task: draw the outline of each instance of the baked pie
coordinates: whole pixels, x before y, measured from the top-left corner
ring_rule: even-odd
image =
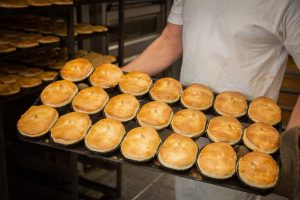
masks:
[[[92,30],[93,28],[93,32],[107,32],[108,30],[109,29],[105,26],[101,25],[93,25]]]
[[[92,86],[94,87],[89,87],[81,90],[74,98],[72,102],[72,106],[74,110],[75,111],[84,113],[89,114],[94,114],[101,111],[109,100],[109,96],[108,95],[102,88],[97,86]]]
[[[53,65],[49,66],[50,69],[59,70],[63,68],[63,66],[67,63],[64,61],[61,61],[57,62]]]
[[[53,71],[44,71],[43,73],[38,76],[44,81],[52,81],[57,77],[58,73],[59,72]]]
[[[123,73],[120,68],[116,65],[112,64],[102,64],[96,68],[94,72],[90,77],[90,83],[95,86],[99,86],[105,89],[110,88],[117,86],[123,74]]]
[[[115,96],[110,99],[104,109],[104,112],[107,118],[113,118],[123,122],[133,119],[138,111],[140,104],[139,102],[134,95],[128,94],[122,94]]]
[[[279,168],[276,162],[270,155],[260,152],[254,152],[256,151],[245,154],[245,155],[239,159],[237,169],[238,176],[241,181],[250,186],[253,187],[261,189],[267,189],[275,187],[278,181],[279,172]]]
[[[73,0],[52,0],[52,3],[56,5],[73,5]]]
[[[20,88],[18,84],[12,83],[7,84],[3,83],[5,84],[0,83],[0,96],[6,96],[18,93],[19,91],[20,93]]]
[[[266,123],[270,125],[274,125],[280,122],[281,120],[281,110],[279,106],[271,99],[267,97],[259,97],[255,99],[250,103],[248,111],[248,115],[251,120],[255,122],[262,122]]]
[[[19,75],[3,75],[1,76],[0,77],[0,82],[3,83],[7,84],[11,83],[15,83],[20,77]]]
[[[159,151],[158,158],[158,159],[162,165],[168,168],[176,170],[184,170],[188,169],[193,166],[196,160],[197,155],[198,151],[198,147],[196,143],[190,138],[179,134],[173,133],[164,141]]]
[[[119,87],[122,92],[124,93],[128,93],[132,94],[136,96],[140,96],[146,94],[149,90],[152,85],[152,80],[148,74],[141,72],[137,72],[133,71],[135,72],[130,72],[126,74],[123,75],[119,83]]]
[[[173,103],[179,100],[180,97],[182,92],[182,86],[180,82],[172,78],[162,78],[158,80],[154,83],[154,84],[150,91],[150,96],[151,94],[152,99],[166,102],[167,103]]]
[[[56,43],[60,41],[60,38],[55,36],[44,36],[36,40],[40,43],[43,44],[45,44]]]
[[[243,127],[241,123],[235,118],[230,116],[219,116],[212,118],[209,122],[208,127],[206,131],[208,136],[211,141],[216,142],[222,142],[227,143],[231,145],[238,143],[241,140],[243,132]]]
[[[141,109],[137,115],[137,119],[138,123],[142,126],[150,126],[158,130],[167,127],[170,123],[173,116],[173,112],[171,108],[165,103],[161,101],[152,101],[154,102],[145,103],[147,104],[143,105]]]
[[[38,68],[28,68],[26,69],[21,71],[19,74],[26,77],[32,77],[37,76],[43,73],[44,71],[42,69]]]
[[[214,108],[217,113],[221,115],[228,116],[238,117],[242,116],[246,114],[247,107],[247,103],[246,99],[241,93],[237,92],[230,91],[227,91],[223,92],[218,95],[217,96],[214,104]]]
[[[21,117],[18,121],[17,124],[18,131],[23,135],[29,137],[38,137],[43,135],[47,133],[53,126],[57,120],[59,116],[57,111],[53,108],[49,106],[45,105],[41,105],[37,106],[31,106]]]
[[[155,129],[151,127],[138,127],[129,131],[125,137],[121,145],[121,152],[125,158],[131,160],[140,162],[149,160],[155,156],[161,143],[161,140],[159,135]]]
[[[84,58],[77,58],[66,63],[60,72],[63,79],[75,82],[84,80],[85,79],[90,76],[94,69],[92,63],[88,60]]]
[[[76,32],[79,34],[92,34],[93,32],[93,26],[89,24],[76,24],[74,27]]]
[[[2,43],[1,45],[0,43],[0,53],[8,53],[16,51],[16,47],[10,44],[6,43]]]
[[[30,88],[35,87],[42,84],[42,80],[40,78],[36,77],[23,77],[18,81],[18,85],[19,84],[21,88]]]
[[[256,151],[262,152],[270,154],[275,152],[278,150],[280,143],[280,135],[278,131],[273,127],[267,124],[258,122],[259,123],[252,124],[244,130],[243,141],[244,145],[251,149],[251,150]]]
[[[74,144],[82,140],[85,136],[92,123],[88,115],[83,113],[75,112],[70,112],[60,117],[52,128],[51,131],[51,138],[52,138],[54,142],[65,145],[69,145]]]
[[[66,80],[61,80],[52,83],[45,87],[40,96],[42,102],[47,105],[54,107],[59,107],[64,106],[71,102],[73,98],[76,94],[78,91],[78,89],[74,83]]]
[[[117,120],[113,119],[105,118],[106,119],[102,119],[92,126],[88,132],[85,138],[85,146],[90,150],[97,152],[103,153],[107,153],[112,151],[116,149],[120,144],[125,134],[126,133],[125,128],[122,123]]]
[[[14,46],[18,48],[30,48],[34,47],[39,46],[39,43],[38,42],[34,40],[22,39],[21,40],[19,39],[20,40],[15,40],[13,43]]]
[[[205,175],[204,176],[216,179],[226,179],[231,177],[235,174],[237,158],[236,152],[234,150],[229,144],[220,142],[215,142],[217,143],[211,143],[207,145],[201,150],[197,160],[197,166],[201,174]]]
[[[206,86],[201,84],[195,83],[193,84],[192,84],[185,89],[184,90],[181,97],[181,102],[183,106],[190,109],[199,110],[206,110],[212,106],[214,97],[212,90]]]
[[[26,0],[27,3],[32,6],[38,6],[36,7],[44,6],[48,6],[52,5],[51,1],[43,0]]]
[[[171,123],[171,126],[174,131],[175,132],[183,135],[189,137],[195,137],[199,136],[204,132],[206,124],[206,116],[200,111],[189,109],[185,109],[177,112],[174,116]]]

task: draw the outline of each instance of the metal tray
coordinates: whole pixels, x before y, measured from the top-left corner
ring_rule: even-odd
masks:
[[[197,169],[196,164],[190,169],[183,171],[178,171],[167,169],[161,165],[156,157],[153,159],[145,163],[132,162],[124,159],[118,147],[114,152],[107,154],[102,154],[91,151],[87,149],[82,141],[74,145],[68,146],[61,145],[53,142],[48,134],[40,138],[28,138],[19,134],[19,137],[22,141],[45,146],[61,150],[72,152],[92,158],[107,162],[115,162],[125,164],[129,164],[148,169],[167,173],[186,178],[194,180],[208,183],[232,189],[260,195],[266,195],[271,193],[273,189],[261,190],[248,187],[238,179],[237,174],[230,178],[225,180],[221,180],[221,181],[208,178],[202,176]],[[165,129],[158,131],[163,141],[173,132],[170,127],[165,128]],[[127,131],[128,131],[135,127],[139,126],[135,118],[131,121],[123,123]],[[246,151],[239,151],[242,149],[248,149],[243,146],[242,142],[241,142],[233,146],[238,156],[242,156]],[[96,114],[90,115],[93,125],[99,120],[105,117],[102,111]],[[73,111],[70,104],[57,109],[60,115],[60,116],[69,112]],[[204,112],[208,120],[218,115],[212,108],[202,112]],[[198,144],[200,150],[204,145],[199,145],[200,140],[204,140],[208,141],[206,132],[201,136],[194,139]],[[239,119],[245,129],[250,123],[250,121],[246,115]],[[141,106],[151,100],[148,94],[138,98],[141,104]],[[170,105],[175,113],[179,110],[185,108],[178,102]],[[117,87],[107,91],[110,97],[114,96],[121,93]],[[278,152],[272,155],[278,162],[280,167],[279,154]],[[41,103],[38,98],[34,104],[35,105],[40,105]],[[276,128],[281,132],[281,125],[277,125]],[[88,84],[86,80],[82,82]]]

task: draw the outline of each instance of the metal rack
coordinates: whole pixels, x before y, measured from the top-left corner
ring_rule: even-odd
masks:
[[[54,13],[60,13],[65,19],[67,23],[67,37],[62,38],[66,43],[68,51],[68,56],[71,60],[75,55],[75,40],[81,40],[95,37],[106,36],[111,31],[119,31],[119,53],[118,57],[120,66],[123,62],[123,54],[124,48],[123,41],[124,5],[124,0],[113,0],[119,3],[119,25],[118,29],[112,27],[108,33],[97,33],[90,35],[84,35],[74,36],[74,7],[76,6],[94,3],[112,2],[107,0],[76,0],[73,5],[59,6],[56,5],[40,7],[36,7],[30,6],[26,8],[14,9],[0,8],[0,15],[22,14],[31,13],[37,14]],[[22,91],[20,94],[0,99],[0,178],[0,200],[8,200],[9,198],[7,170],[6,146],[3,122],[3,108],[13,101],[18,100],[26,96],[38,93],[46,85],[42,85],[31,90]],[[86,180],[81,177],[80,179],[74,178],[71,183],[71,188],[70,190],[72,199],[78,199],[78,192],[77,188],[79,182],[84,185],[84,184],[99,189],[102,187],[106,188],[110,192],[114,192],[115,196],[119,196],[121,192],[121,168],[119,164],[112,165],[117,169],[117,188],[109,188]],[[77,177],[77,168],[76,168],[78,160],[76,153],[70,152],[69,156],[70,160],[69,171],[72,175]],[[0,59],[12,57],[22,54],[29,51],[23,50],[18,50],[15,52],[0,55]],[[55,47],[53,45],[42,46],[30,49],[30,51],[38,50]],[[91,163],[91,160],[79,158],[87,163]]]

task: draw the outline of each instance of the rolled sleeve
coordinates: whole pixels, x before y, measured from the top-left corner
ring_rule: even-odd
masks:
[[[183,4],[184,0],[174,0],[173,6],[172,7],[168,18],[168,22],[174,24],[179,25],[183,25],[183,14],[182,16]]]
[[[286,12],[285,20],[285,32],[284,45],[287,51],[293,58],[298,68],[300,69],[300,1],[298,0],[292,0],[292,1],[289,7]]]

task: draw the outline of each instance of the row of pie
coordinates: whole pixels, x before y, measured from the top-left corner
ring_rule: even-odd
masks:
[[[242,139],[245,145],[251,149],[269,153],[273,153],[277,151],[279,147],[280,135],[278,131],[273,127],[264,123],[256,123],[251,125],[244,130],[242,125],[236,118],[229,116],[220,116],[213,118],[207,123],[207,119],[203,112],[191,109],[184,109],[177,112],[174,115],[171,107],[162,101],[155,101],[149,102],[141,106],[139,102],[134,95],[125,93],[115,96],[110,99],[106,91],[100,87],[96,86],[85,88],[79,91],[74,83],[64,80],[60,80],[48,85],[42,92],[40,98],[43,104],[54,107],[61,107],[70,103],[74,111],[89,114],[95,114],[103,110],[106,117],[115,119],[119,121],[124,122],[134,119],[136,117],[138,123],[142,126],[149,126],[159,130],[167,127],[170,125],[173,130],[178,133],[188,137],[198,137],[204,134],[205,130],[212,142],[225,142],[232,145],[236,144]],[[207,129],[206,124],[208,124]]]
[[[38,86],[42,84],[42,81],[50,81],[54,80],[57,76],[58,73],[54,71],[42,71],[38,74],[33,76],[32,77],[30,73],[27,77],[27,75],[18,75],[14,74],[4,75],[0,75],[0,96],[6,96],[18,93],[21,91],[21,88],[32,88]]]
[[[67,62],[66,64],[61,70],[61,75],[63,79],[74,82],[78,82],[89,78],[89,82],[94,86],[99,86],[105,89],[116,87],[118,85],[120,89],[123,93],[128,93],[137,96],[143,95],[149,92],[150,95],[153,100],[161,101],[167,103],[174,103],[180,100],[183,105],[187,108],[198,110],[206,110],[213,105],[215,110],[218,114],[227,116],[240,117],[246,114],[248,110],[248,117],[255,122],[263,122],[271,125],[275,125],[281,121],[281,109],[272,99],[265,97],[258,97],[251,102],[248,109],[248,104],[246,98],[239,92],[226,91],[218,94],[214,102],[214,95],[211,89],[201,84],[193,84],[189,86],[184,90],[180,82],[172,78],[163,78],[158,80],[154,83],[148,74],[140,72],[130,72],[124,74],[118,66],[111,64],[106,64],[98,66],[95,70],[92,64],[88,60],[81,58]]]
[[[0,3],[0,8],[25,8],[30,6],[34,6],[38,7],[43,6],[60,5],[73,5],[73,0],[2,0]]]
[[[39,46],[41,44],[45,44],[56,43],[60,41],[60,38],[55,36],[44,36],[40,34],[34,33],[20,33],[20,35],[12,37],[8,37],[2,34],[0,34],[0,53],[8,53],[13,52],[17,50],[17,48],[23,49],[24,48],[30,48]]]
[[[60,144],[69,145],[80,141],[84,139],[85,146],[90,150],[102,153],[107,153],[115,150],[120,146],[120,151],[126,159],[138,162],[144,162],[154,158],[158,152],[158,159],[163,166],[175,170],[185,170],[191,168],[196,163],[201,174],[208,177],[216,179],[226,179],[232,177],[237,169],[238,175],[243,182],[251,186],[259,188],[270,188],[275,186],[277,182],[279,170],[277,164],[272,157],[267,154],[259,152],[252,152],[245,155],[237,162],[237,156],[233,148],[228,144],[219,142],[210,144],[202,148],[197,159],[199,149],[198,145],[191,138],[175,133],[170,135],[162,144],[161,139],[156,129],[148,126],[134,128],[126,134],[125,127],[120,121],[109,118],[102,119],[93,125],[88,115],[83,113],[73,112],[64,115],[60,117],[55,109],[46,105],[39,106],[32,106],[19,120],[17,126],[22,135],[31,136],[27,133],[43,134],[50,131],[50,135],[53,141]]]

